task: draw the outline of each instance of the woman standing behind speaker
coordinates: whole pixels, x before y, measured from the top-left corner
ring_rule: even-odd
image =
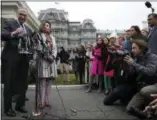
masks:
[[[40,106],[42,108],[47,107],[51,107],[51,105],[49,103],[49,99],[51,92],[51,82],[54,77],[56,77],[57,73],[56,72],[56,64],[55,60],[57,53],[57,51],[55,39],[51,34],[51,24],[47,21],[45,21],[41,24],[40,29],[38,35],[38,40],[37,48],[36,48],[38,52],[37,57],[36,63],[37,65],[37,75],[39,82],[39,89],[40,87],[38,94],[38,98],[39,96],[41,101]]]

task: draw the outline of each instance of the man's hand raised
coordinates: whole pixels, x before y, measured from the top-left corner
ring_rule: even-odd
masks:
[[[18,28],[10,34],[12,35],[10,36],[13,36],[19,34],[23,32],[23,28]]]

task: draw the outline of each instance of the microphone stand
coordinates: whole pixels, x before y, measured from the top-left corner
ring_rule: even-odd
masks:
[[[34,117],[37,117],[41,115],[41,112],[39,111],[38,104],[38,99],[39,95],[38,97],[38,92],[40,92],[39,80],[35,74],[34,76],[36,81],[35,88],[35,105],[34,103],[35,107],[34,105],[35,111],[31,113],[27,116],[22,116],[22,118],[24,118],[28,120],[33,120]]]
[[[39,81],[36,77],[36,81],[35,94],[35,111],[33,112],[32,113],[33,116],[40,116],[41,114],[41,113],[38,108],[38,101],[37,103],[38,99],[38,92],[40,92],[39,89],[40,89],[39,85]]]
[[[155,9],[151,7],[151,10],[153,14],[155,10]]]
[[[38,92],[40,92],[40,84],[38,83],[40,83],[39,79],[35,76],[36,80],[35,89],[35,111],[31,113],[27,116],[25,115],[21,117],[24,118],[28,120],[41,119],[45,119],[46,116],[50,116],[52,120],[53,119],[68,119],[66,118],[64,118],[54,115],[51,113],[44,111],[44,108],[42,109],[39,108],[38,107],[38,96],[39,98],[38,94],[39,96]],[[54,77],[53,79],[55,82],[56,88],[60,98],[63,106],[64,108],[65,113],[66,111],[62,100],[62,96],[61,98],[60,93],[57,87],[56,80]],[[39,109],[42,111],[40,113]],[[67,113],[66,116],[67,117]]]
[[[42,98],[39,96],[37,95],[41,95],[40,90],[40,81],[36,75],[35,76],[36,81],[35,88],[35,111],[30,114],[27,116],[21,116],[24,118],[28,120],[33,120],[34,117],[39,117],[37,116],[41,117],[38,119],[44,119],[45,116],[50,116],[52,120],[53,119],[65,119],[67,118],[62,118],[58,116],[56,116],[52,114],[45,111],[44,112],[44,108],[42,109],[38,107],[38,99],[39,97]],[[66,113],[66,117],[68,116],[66,112],[65,106],[64,107],[63,101],[58,88],[57,87],[56,80],[54,77],[53,79],[55,82],[56,88],[60,98],[62,104],[64,109],[65,114]],[[36,51],[36,55],[38,56],[35,57],[36,65],[36,72],[38,68],[38,60],[40,59],[39,55],[40,57],[40,53]],[[54,63],[56,62],[54,59]],[[54,70],[55,72],[55,68],[54,66]],[[40,110],[42,111],[39,111]]]

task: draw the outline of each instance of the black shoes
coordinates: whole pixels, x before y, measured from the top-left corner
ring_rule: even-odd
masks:
[[[26,108],[24,106],[22,107],[17,107],[16,105],[15,110],[22,113],[27,113],[28,112]]]
[[[25,101],[29,101],[29,97],[28,99],[26,96]]]
[[[16,115],[15,111],[14,111],[11,109],[9,109],[9,110],[5,112],[6,116],[11,117],[16,117]]]

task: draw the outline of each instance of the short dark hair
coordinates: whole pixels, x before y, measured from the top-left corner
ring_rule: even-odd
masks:
[[[143,51],[147,50],[148,49],[147,42],[146,42],[143,40],[139,40],[141,39],[137,40],[133,40],[132,43],[133,44],[134,43],[139,46],[139,48]]]
[[[42,32],[40,33],[44,32],[43,29],[44,26],[47,22],[50,26],[51,29],[51,23],[48,21],[42,21],[39,28],[39,32]]]
[[[148,15],[148,17],[152,16],[153,17],[156,19],[157,19],[157,14],[156,13],[152,13]]]

